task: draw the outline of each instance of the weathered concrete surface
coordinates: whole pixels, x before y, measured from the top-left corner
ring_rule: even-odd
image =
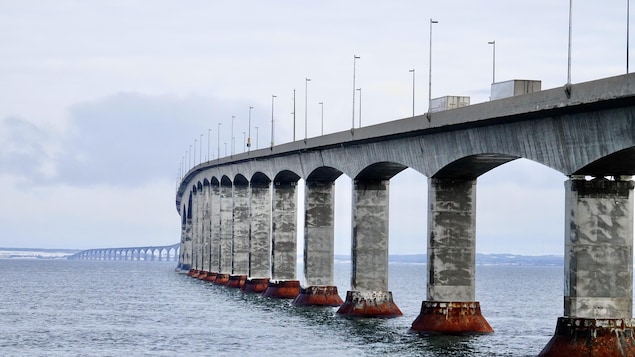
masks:
[[[565,182],[566,193],[565,206],[566,213],[565,248],[565,281],[564,316],[569,317],[596,318],[632,318],[633,274],[632,270],[633,254],[633,181],[611,181],[604,179],[596,179],[588,181],[581,179],[572,179]]]
[[[217,180],[211,184],[211,223],[210,252],[211,250],[210,259],[210,272],[220,272],[220,237],[221,229],[220,204],[221,200],[220,195],[220,187]]]
[[[191,216],[192,212],[191,208],[192,204],[191,198],[188,206],[186,209],[187,213],[186,214],[185,233],[183,254],[183,258],[184,266],[192,268],[192,218]]]
[[[476,180],[464,180],[440,179],[430,178],[428,188],[429,209],[428,214],[428,266],[427,299],[433,301],[471,302],[475,300],[475,253],[476,201]]]
[[[389,180],[371,181],[361,181],[355,180],[353,187],[353,195],[352,202],[353,208],[352,261],[351,289],[355,291],[388,291],[388,244],[389,222]]]
[[[249,250],[250,238],[249,197],[249,183],[245,180],[235,180],[233,188],[233,225],[232,264],[232,274],[237,275],[247,275],[249,272]]]
[[[386,291],[348,291],[344,302],[337,311],[338,314],[351,317],[383,317],[388,318],[400,316],[403,314],[393,301],[392,292]]]
[[[220,186],[220,239],[219,243],[220,249],[220,272],[228,274],[232,272],[232,254],[233,232],[233,213],[232,190],[231,182],[224,176]]]
[[[203,207],[204,199],[201,185],[199,185],[197,192],[193,199],[194,209],[195,209],[194,214],[193,221],[193,250],[194,266],[197,270],[202,271],[203,269],[203,253],[202,249],[203,245]]]
[[[295,306],[329,306],[336,307],[342,305],[343,301],[339,295],[336,286],[317,286],[313,285],[305,288],[301,288],[298,296],[294,299],[293,304]]]
[[[295,280],[297,263],[296,259],[297,251],[296,233],[297,195],[296,182],[275,182],[273,189],[273,200],[272,219],[273,223],[272,232],[272,279],[277,280]]]
[[[308,286],[333,286],[334,262],[334,181],[312,181],[310,180],[306,182],[305,191],[305,218],[304,241],[304,275]]]
[[[251,211],[250,244],[249,277],[254,278],[271,278],[271,273],[270,261],[271,257],[271,242],[270,238],[271,222],[271,188],[270,181],[263,182],[259,181],[251,183],[251,200],[250,207]]]
[[[211,192],[209,184],[206,182],[203,186],[203,217],[201,222],[202,226],[202,270],[208,272],[211,270],[210,261],[211,254],[210,253],[211,217],[211,211],[210,207],[211,201]]]
[[[420,313],[411,326],[411,330],[423,334],[445,334],[456,335],[492,333],[493,329],[481,314],[480,306],[479,302],[454,302],[432,301],[423,301]]]

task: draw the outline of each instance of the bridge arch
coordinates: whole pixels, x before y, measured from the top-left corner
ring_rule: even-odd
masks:
[[[635,146],[620,150],[602,157],[591,162],[574,172],[574,175],[583,175],[596,177],[611,176],[630,176],[635,175]]]

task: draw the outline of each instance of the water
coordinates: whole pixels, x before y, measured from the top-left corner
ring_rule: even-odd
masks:
[[[390,264],[390,289],[404,316],[392,319],[350,319],[337,316],[334,308],[295,308],[286,300],[271,300],[214,285],[174,273],[174,262],[71,261],[61,260],[0,260],[0,354],[4,356],[277,356],[285,355],[354,356],[535,356],[553,335],[557,317],[562,314],[562,267],[523,267],[483,266],[477,268],[477,293],[484,315],[496,332],[490,335],[462,337],[445,336],[423,337],[408,332],[411,323],[417,317],[425,292],[426,266],[421,264]],[[349,286],[349,263],[336,262],[336,282],[343,297]]]

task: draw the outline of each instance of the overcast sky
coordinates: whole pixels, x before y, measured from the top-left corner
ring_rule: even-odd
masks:
[[[432,31],[432,96],[467,95],[473,104],[488,100],[492,75],[492,41],[496,41],[496,80],[541,79],[543,89],[563,86],[567,78],[568,1],[539,0],[445,1],[203,1],[149,0],[70,1],[0,0],[0,247],[85,248],[172,244],[180,240],[180,225],[173,199],[182,156],[198,140],[197,162],[231,145],[231,118],[234,114],[235,151],[242,152],[250,105],[252,110],[252,138],[262,147],[270,142],[271,97],[275,95],[276,143],[292,141],[293,89],[297,94],[298,138],[304,135],[305,94],[308,99],[309,137],[320,134],[321,101],[324,105],[324,132],[348,130],[352,111],[353,55],[361,56],[356,63],[356,87],[362,88],[362,116],[363,126],[411,116],[413,76],[408,70],[415,69],[416,114],[426,112],[431,18],[437,21]],[[563,254],[564,217],[564,175],[525,159],[503,165],[478,179],[477,251],[482,253]],[[626,1],[573,1],[572,83],[623,74],[626,70]],[[427,178],[410,169],[391,180],[390,249],[391,254],[426,253]],[[336,253],[347,254],[350,250],[350,177],[338,179]]]

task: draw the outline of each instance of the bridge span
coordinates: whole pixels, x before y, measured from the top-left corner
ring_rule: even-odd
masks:
[[[565,174],[564,307],[553,338],[542,352],[542,356],[573,355],[606,347],[611,355],[635,355],[632,312],[633,286],[633,176],[635,172],[635,73],[448,110],[303,140],[205,162],[192,168],[182,179],[175,195],[182,226],[179,267],[194,277],[272,297],[293,298],[296,305],[336,305],[343,316],[401,316],[388,288],[389,194],[390,178],[409,167],[428,177],[427,286],[419,316],[412,324],[413,332],[451,334],[493,332],[475,298],[476,193],[478,176],[520,157],[534,161]],[[351,234],[352,259],[351,288],[342,302],[333,283],[334,249],[334,181],[343,173],[352,179],[352,211]],[[304,276],[307,286],[301,287],[296,275],[297,238],[304,239]],[[304,212],[297,212],[299,179],[305,184]],[[305,214],[303,236],[297,237],[297,214]]]
[[[166,246],[122,247],[124,248],[104,248],[84,250],[70,256],[66,259],[87,260],[119,260],[142,261],[178,261],[180,248],[180,243]]]

